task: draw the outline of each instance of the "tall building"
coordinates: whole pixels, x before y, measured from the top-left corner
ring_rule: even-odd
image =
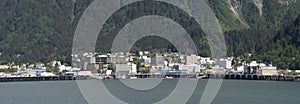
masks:
[[[274,75],[278,75],[277,67],[269,66],[262,66],[264,67],[260,67],[258,70],[258,73],[256,74],[261,75],[270,75],[270,76]]]
[[[98,55],[95,60],[97,64],[108,64],[108,56],[106,55]]]
[[[222,58],[220,59],[216,61],[215,60],[215,64],[219,66],[220,67],[227,69],[231,69],[232,67],[232,58],[224,59]]]
[[[115,64],[116,72],[117,73],[130,74],[128,73],[135,74],[137,73],[137,65],[132,63],[128,64]]]
[[[191,56],[185,56],[184,58],[185,60],[185,64],[188,65],[199,64],[199,59],[200,61],[201,57],[196,55],[189,55]]]
[[[160,55],[162,54],[155,54],[155,55],[151,57],[151,66],[164,66],[164,62],[166,58],[167,57]]]

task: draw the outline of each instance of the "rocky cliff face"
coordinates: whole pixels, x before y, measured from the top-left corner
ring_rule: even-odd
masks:
[[[242,2],[239,0],[227,0],[228,6],[229,4],[229,8],[236,16],[237,14],[237,16],[242,14],[241,7],[242,9]]]
[[[274,28],[276,29],[284,27],[283,25],[285,21],[289,19],[293,21],[300,12],[300,2],[295,0],[240,0],[207,0],[208,3],[213,9],[215,11],[220,23],[225,31],[230,30],[234,30],[238,29],[238,30],[250,28]]]
[[[262,10],[263,8],[263,0],[253,0],[254,2],[254,3],[258,9],[259,11],[260,16],[262,16],[263,12]]]
[[[241,15],[242,13],[241,9],[243,5],[242,1],[240,0],[227,0],[228,6],[229,4],[229,9],[236,15]],[[260,16],[261,15],[263,14],[263,10],[264,4],[263,5],[264,0],[253,0],[253,2],[259,11]],[[278,0],[278,3],[286,5],[289,5],[296,2],[296,0]]]
[[[278,0],[279,3],[288,5],[296,2],[296,0]]]

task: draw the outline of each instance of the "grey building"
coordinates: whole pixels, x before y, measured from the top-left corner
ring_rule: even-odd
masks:
[[[154,66],[164,66],[164,62],[166,58],[165,56],[162,56],[162,54],[156,54],[152,56],[151,59],[151,64],[149,65]]]

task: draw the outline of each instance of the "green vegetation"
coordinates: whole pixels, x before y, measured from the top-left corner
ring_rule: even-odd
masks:
[[[1,54],[0,59],[0,63],[6,63],[13,62],[17,64],[22,63],[34,63],[41,62],[45,63],[55,59],[70,64],[71,60],[71,52],[73,35],[77,24],[82,14],[92,0],[2,0],[0,4],[0,50]],[[264,0],[261,12],[252,0],[231,0],[230,4],[227,0],[207,0],[207,2],[216,14],[225,36],[229,56],[244,57],[251,52],[252,56],[248,60],[256,60],[262,62],[271,63],[281,68],[299,69],[300,57],[299,36],[300,32],[299,28],[300,1],[289,4],[281,4],[276,1],[268,0]],[[139,16],[154,14],[164,16],[172,19],[184,27],[191,36],[198,48],[198,53],[202,56],[210,56],[210,52],[205,35],[197,24],[193,23],[193,20],[186,13],[179,9],[163,3],[158,3],[154,6],[142,4],[136,4],[132,7],[128,6],[123,8],[107,20],[99,35],[106,38],[98,39],[96,50],[103,53],[108,51],[117,32],[126,24]],[[161,52],[168,51],[176,51],[176,48],[166,40],[159,37],[151,36],[140,40],[132,47],[132,51],[136,52],[141,50],[145,50]],[[235,7],[235,14],[230,8],[230,6]],[[155,3],[152,0],[145,3]]]
[[[6,69],[0,69],[0,72],[17,72],[18,69],[14,68],[10,68]]]
[[[59,70],[57,70],[50,68],[48,68],[47,67],[46,72],[48,72],[52,73],[56,75],[60,74]]]
[[[40,0],[2,0],[0,4],[0,45],[0,52],[2,53],[1,60],[10,62],[13,61],[16,63],[22,63],[27,62],[31,63],[40,62],[48,62],[51,60],[61,60],[66,63],[70,58],[71,48],[73,35],[77,22],[87,6],[91,2],[88,0],[80,0],[76,1],[74,9],[72,8],[73,4],[70,0],[46,0],[48,1]],[[73,16],[76,18],[73,21]]]

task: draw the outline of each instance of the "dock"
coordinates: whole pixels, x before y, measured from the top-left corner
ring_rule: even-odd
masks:
[[[202,75],[201,79],[215,79],[234,80],[253,80],[272,81],[293,81],[300,82],[300,76],[275,76],[257,75],[237,75],[231,74],[233,75],[221,74],[207,74],[203,76]],[[44,76],[42,77],[0,77],[0,82],[13,82],[32,81],[54,81],[73,80],[83,80],[94,79],[94,77],[86,76]],[[189,75],[155,75],[143,74],[141,75],[133,75],[130,77],[135,77],[139,79],[152,78],[166,78],[166,76],[174,78],[196,78],[196,77]],[[102,80],[102,77],[101,78]]]
[[[300,76],[282,76],[278,75],[276,76],[274,75],[275,76],[268,75],[270,76],[266,75],[237,75],[233,74],[229,75],[219,74],[207,74],[206,77],[206,79],[218,79],[233,80],[258,80],[273,81],[300,81]]]
[[[230,74],[232,75],[224,74],[206,74],[200,77],[198,75],[198,77],[194,75],[180,75],[176,74],[170,75],[156,75],[144,74],[140,74],[138,75],[132,75],[129,77],[135,77],[139,79],[152,78],[162,78],[171,77],[176,79],[179,78],[192,78],[209,79],[216,79],[233,80],[253,80],[270,81],[291,81],[300,82],[300,76],[290,76],[284,75],[285,76],[276,75],[271,76],[273,75],[242,75]]]
[[[45,76],[41,77],[0,77],[0,82],[14,82],[29,81],[55,81],[70,80],[85,80],[89,77],[85,76]]]

